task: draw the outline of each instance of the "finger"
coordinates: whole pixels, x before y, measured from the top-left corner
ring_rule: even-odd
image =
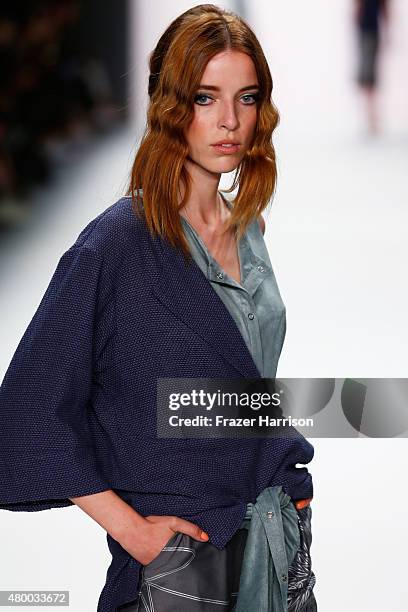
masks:
[[[189,535],[195,539],[201,541],[208,541],[209,537],[207,533],[203,531],[200,527],[182,518],[176,517],[175,521],[170,527],[175,530]]]

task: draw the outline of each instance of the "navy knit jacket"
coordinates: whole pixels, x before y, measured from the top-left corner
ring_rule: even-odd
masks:
[[[91,221],[61,258],[41,302],[19,344],[3,380],[0,395],[0,508],[15,511],[35,511],[73,505],[69,498],[113,489],[142,515],[176,515],[200,525],[215,546],[222,549],[241,524],[249,501],[253,502],[266,486],[280,485],[294,500],[313,496],[312,478],[306,467],[295,466],[312,460],[314,448],[301,434],[288,438],[216,439],[158,438],[156,434],[156,385],[159,377],[212,378],[260,378],[260,374],[232,317],[195,262],[188,266],[180,251],[161,238],[151,236],[145,223],[134,215],[129,197],[123,197]],[[107,540],[113,558],[98,605],[98,612],[114,612],[118,606],[137,598],[140,565],[108,533]]]

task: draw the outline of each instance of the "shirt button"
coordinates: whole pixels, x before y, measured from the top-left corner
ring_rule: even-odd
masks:
[[[224,278],[223,277],[223,273],[221,272],[219,272],[215,275],[220,279]]]
[[[267,517],[268,519],[272,519],[274,515],[274,512],[272,511],[268,511],[267,513]]]
[[[260,265],[256,268],[259,270],[257,271],[264,272],[265,268],[262,266]]]
[[[251,320],[255,319],[254,318],[254,314],[251,312],[249,313],[248,314],[248,318]]]
[[[287,575],[283,574],[281,576],[282,581],[286,582],[287,580]]]

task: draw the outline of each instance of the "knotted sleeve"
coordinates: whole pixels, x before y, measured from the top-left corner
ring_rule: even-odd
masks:
[[[62,255],[40,304],[18,345],[0,388],[0,508],[17,511],[32,511],[74,505],[68,498],[97,493],[111,488],[98,469],[93,442],[87,424],[87,412],[90,408],[94,363],[97,356],[95,342],[96,328],[111,297],[103,257],[88,247],[75,245]]]

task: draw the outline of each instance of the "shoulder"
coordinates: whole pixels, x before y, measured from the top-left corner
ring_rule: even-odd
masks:
[[[262,216],[263,215],[259,215],[258,220],[257,218],[258,223],[263,235],[264,235],[265,231],[265,222]],[[227,203],[230,209],[233,205],[233,199],[230,197],[228,197],[228,194],[223,193],[221,194],[223,198]]]
[[[92,251],[95,255],[108,260],[122,259],[132,247],[134,250],[134,243],[142,243],[145,245],[148,239],[147,233],[147,228],[143,219],[137,217],[132,207],[132,200],[130,196],[123,196],[103,211],[96,217],[89,222],[80,233],[71,248],[80,248]]]
[[[265,233],[265,221],[262,216],[261,214],[258,218],[258,223],[259,223],[263,236]]]

